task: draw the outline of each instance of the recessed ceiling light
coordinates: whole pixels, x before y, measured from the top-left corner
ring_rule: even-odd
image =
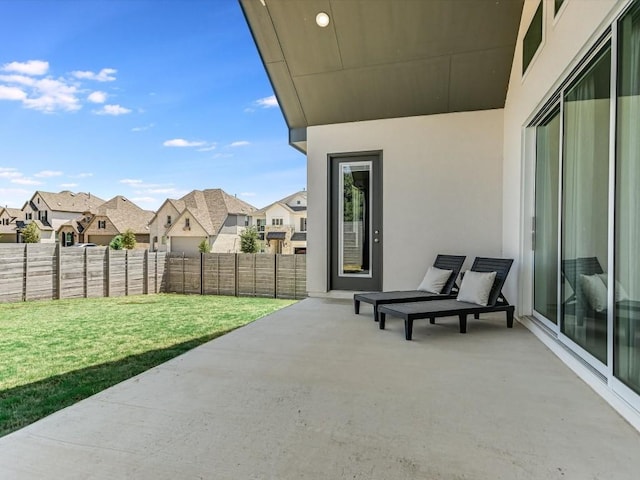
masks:
[[[316,21],[317,25],[323,28],[329,25],[330,21],[329,15],[327,13],[323,12],[319,12],[316,16]]]

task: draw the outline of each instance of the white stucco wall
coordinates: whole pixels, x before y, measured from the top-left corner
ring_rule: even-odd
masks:
[[[307,287],[311,295],[327,291],[328,264],[327,225],[328,155],[352,152],[382,151],[383,161],[383,228],[384,242],[383,265],[383,290],[415,288],[438,253],[467,254],[466,267],[470,266],[475,256],[502,256],[502,192],[503,110],[489,110],[310,127],[307,131],[308,163],[308,226]]]
[[[516,259],[513,274],[504,288],[508,299],[517,305],[520,314],[529,314],[531,309],[531,284],[532,266],[531,243],[531,225],[534,170],[530,160],[533,155],[532,137],[525,132],[525,127],[536,113],[554,93],[614,18],[629,1],[625,0],[566,0],[558,15],[554,18],[553,0],[544,0],[543,21],[543,42],[523,78],[522,71],[522,41],[540,0],[525,0],[504,113],[503,224],[502,240],[504,248],[504,255]]]

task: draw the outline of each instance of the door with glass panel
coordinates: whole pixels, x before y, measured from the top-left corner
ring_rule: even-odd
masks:
[[[535,205],[535,213],[533,221],[534,237],[534,309],[538,316],[552,323],[557,325],[558,307],[558,259],[559,231],[558,227],[559,199],[560,133],[560,111],[557,107],[536,129]]]
[[[330,207],[330,290],[381,290],[382,280],[382,228],[381,159],[379,155],[368,155],[331,158]]]
[[[636,393],[640,395],[640,125],[640,3],[621,19],[618,29],[617,115],[616,160],[615,237],[614,325],[613,358],[613,373],[624,385]],[[640,403],[636,396],[636,403]]]
[[[562,305],[560,331],[572,342],[603,364],[607,365],[608,325],[608,306],[607,283],[609,244],[609,159],[611,49],[607,43],[588,64],[583,71],[565,91],[563,101],[562,235],[561,250],[561,266],[562,272],[561,293]]]

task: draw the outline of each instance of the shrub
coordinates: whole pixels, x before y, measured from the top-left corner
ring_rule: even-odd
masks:
[[[27,225],[22,231],[22,237],[24,243],[37,243],[40,241],[40,237],[39,230],[36,224],[32,222]]]
[[[127,229],[122,236],[122,247],[129,250],[134,249],[136,245],[136,239],[135,234],[131,229]]]
[[[111,249],[117,250],[121,250],[124,248],[122,235],[116,235],[112,240],[109,245]]]
[[[259,247],[258,242],[258,233],[255,227],[249,227],[244,230],[240,236],[241,240],[241,252],[246,253],[254,253],[258,252]]]
[[[206,238],[202,240],[198,247],[200,253],[210,253],[211,248],[207,238],[206,240]]]

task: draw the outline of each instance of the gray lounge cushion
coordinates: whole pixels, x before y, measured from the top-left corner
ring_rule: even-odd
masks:
[[[478,272],[471,270],[469,270],[464,274],[457,299],[459,301],[467,302],[477,304],[483,306],[487,306],[489,296],[495,280],[497,272]]]
[[[417,290],[438,294],[440,294],[452,274],[453,270],[446,270],[431,266],[427,271],[424,278],[418,287]]]

